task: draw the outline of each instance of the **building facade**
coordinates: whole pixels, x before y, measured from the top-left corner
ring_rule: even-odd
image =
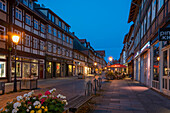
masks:
[[[170,60],[170,41],[168,40],[160,40],[160,36],[159,30],[163,28],[167,31],[166,36],[170,31],[170,1],[168,0],[132,0],[129,17],[128,22],[132,22],[134,23],[132,33],[133,35],[131,36],[134,42],[132,50],[134,54],[133,57],[134,65],[133,63],[134,69],[133,71],[134,75],[134,79],[150,87],[167,95],[170,95]],[[131,32],[130,30],[128,34]],[[139,5],[134,5],[137,4]]]

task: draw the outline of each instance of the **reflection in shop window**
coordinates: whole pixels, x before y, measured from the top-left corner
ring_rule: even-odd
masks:
[[[163,52],[163,75],[166,76],[168,75],[168,65],[167,67],[168,62],[167,64],[168,59],[167,50]]]
[[[0,77],[6,77],[5,72],[6,74],[5,66],[6,68],[6,63],[4,62],[0,62]]]
[[[38,76],[38,64],[33,64],[32,62],[31,67],[31,75],[35,77]]]
[[[56,73],[59,74],[60,74],[60,64],[58,62],[56,68]]]
[[[72,65],[70,65],[68,66],[69,70],[68,70],[71,74],[72,70]]]
[[[16,75],[17,77],[21,77],[21,62],[16,62]],[[11,71],[12,73],[12,77],[14,77],[15,73],[15,62],[13,60],[12,65]]]
[[[47,72],[50,73],[51,73],[51,62],[48,62],[47,65]]]
[[[159,52],[159,42],[153,46],[153,70],[154,68],[153,72],[154,70],[153,75],[153,80],[157,80],[158,82],[159,78],[159,59],[160,61]]]
[[[30,72],[30,63],[23,63],[23,77],[28,78],[29,77],[30,78],[31,77]]]

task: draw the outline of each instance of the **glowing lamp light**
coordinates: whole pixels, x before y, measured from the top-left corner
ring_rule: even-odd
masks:
[[[160,57],[157,57],[158,62],[160,59]]]
[[[12,37],[12,41],[17,44],[19,41],[20,37],[16,35],[13,35]]]
[[[112,57],[109,57],[109,58],[110,63],[113,59]]]
[[[94,65],[97,66],[97,63],[95,61]]]

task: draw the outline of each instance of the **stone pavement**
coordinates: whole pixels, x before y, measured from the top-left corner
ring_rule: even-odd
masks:
[[[105,87],[101,88],[105,90],[100,94],[103,96],[100,96],[95,99],[96,101],[95,109],[93,113],[170,113],[170,100],[164,97],[152,90],[142,85],[135,81],[125,80],[114,80],[109,83],[107,83],[106,82]]]

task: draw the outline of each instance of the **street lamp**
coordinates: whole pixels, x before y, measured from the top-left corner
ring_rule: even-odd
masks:
[[[15,69],[14,82],[14,90],[12,91],[17,92],[17,85],[16,72],[16,46],[18,43],[20,38],[21,37],[17,35],[13,35],[12,38],[12,40],[15,45]]]
[[[95,69],[97,66],[97,62],[94,62]],[[96,71],[94,70],[95,71],[95,75],[96,75]]]
[[[111,69],[111,63],[113,59],[114,58],[110,56],[109,58],[110,64],[110,71]]]

